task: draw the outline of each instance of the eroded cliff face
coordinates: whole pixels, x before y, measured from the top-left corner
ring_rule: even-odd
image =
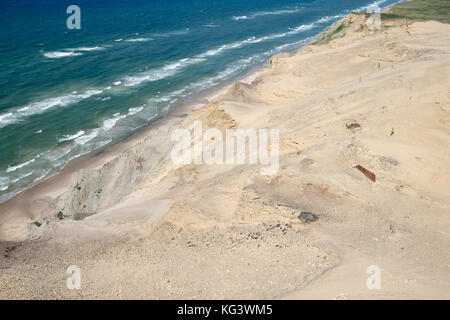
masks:
[[[121,200],[132,192],[146,177],[157,169],[161,169],[165,164],[170,154],[171,143],[169,134],[167,128],[161,127],[147,137],[135,142],[126,150],[116,155],[111,159],[99,167],[91,169],[82,169],[72,175],[71,182],[67,190],[58,200],[59,209],[67,216],[72,216],[77,219],[87,216],[108,208],[116,204]]]

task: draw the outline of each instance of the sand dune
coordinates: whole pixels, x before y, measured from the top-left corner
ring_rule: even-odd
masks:
[[[380,31],[367,30],[364,15],[350,14],[316,39],[322,44],[304,46],[297,54],[285,53],[272,57],[266,67],[208,98],[208,103],[184,107],[154,128],[93,159],[82,169],[75,168],[39,188],[3,205],[0,214],[0,239],[11,242],[0,242],[0,298],[242,298],[397,299],[450,298],[450,174],[450,25],[436,22],[384,21]],[[280,132],[280,170],[276,176],[260,176],[260,165],[174,165],[170,158],[170,134],[177,128],[191,128],[195,120],[202,120],[204,128],[278,128]],[[82,290],[68,290],[65,285],[66,267],[77,264],[82,270]],[[382,285],[380,290],[367,290],[367,268],[370,264],[381,267]],[[375,183],[355,168],[357,163],[377,175]],[[307,224],[298,217],[305,211],[314,213],[318,220]],[[341,32],[328,36],[342,24],[346,27]]]

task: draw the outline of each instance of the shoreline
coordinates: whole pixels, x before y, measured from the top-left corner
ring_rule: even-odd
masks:
[[[30,217],[26,214],[21,214],[14,216],[13,211],[22,211],[22,208],[27,207],[37,200],[50,197],[55,200],[66,192],[69,188],[72,175],[82,170],[88,170],[97,169],[103,166],[112,160],[118,157],[132,146],[141,142],[147,138],[149,134],[156,131],[163,126],[170,126],[180,118],[193,111],[206,105],[203,101],[207,101],[211,104],[229,91],[235,83],[240,82],[244,83],[249,82],[262,72],[271,58],[269,58],[263,65],[255,67],[245,74],[233,80],[230,80],[221,85],[217,85],[216,88],[204,90],[202,93],[196,94],[174,105],[164,117],[154,122],[149,123],[133,132],[129,135],[111,144],[72,160],[60,171],[38,182],[29,188],[21,191],[9,199],[0,203],[0,241],[4,241],[2,234],[2,225],[11,220],[19,219],[20,224],[28,224],[40,219],[45,218],[39,215]],[[23,222],[24,218],[30,222]]]

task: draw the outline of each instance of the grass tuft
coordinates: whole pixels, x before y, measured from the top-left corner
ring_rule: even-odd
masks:
[[[381,16],[382,20],[399,19],[424,20],[433,20],[444,23],[450,23],[450,0],[414,0],[396,4],[389,9],[387,13],[382,13]]]

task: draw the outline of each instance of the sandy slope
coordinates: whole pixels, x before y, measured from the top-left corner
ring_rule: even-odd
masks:
[[[363,16],[351,15],[343,19],[349,23],[345,36],[319,46],[306,46],[295,55],[283,54],[273,57],[267,67],[231,87],[226,93],[210,98],[211,102],[180,113],[125,145],[117,154],[108,156],[91,168],[76,171],[64,186],[35,194],[3,208],[0,235],[3,240],[29,240],[22,242],[0,242],[0,298],[321,298],[325,299],[430,298],[450,298],[450,97],[450,25],[433,22],[386,21],[380,32],[366,30]],[[200,118],[205,126],[220,128],[278,128],[280,132],[280,170],[276,176],[260,176],[259,165],[197,165],[175,166],[170,159],[170,134],[177,127],[189,128]],[[66,268],[73,264],[82,267],[82,290],[67,290],[65,284]],[[382,269],[382,289],[368,291],[366,268],[375,264]],[[302,211],[313,211],[321,219],[308,225],[297,218]],[[377,181],[373,183],[354,167],[358,163],[376,174]],[[58,221],[53,215],[59,211],[85,219]],[[43,223],[40,228],[26,223],[36,220]],[[361,126],[351,129],[346,126],[356,122]],[[54,218],[42,218],[50,212]]]

